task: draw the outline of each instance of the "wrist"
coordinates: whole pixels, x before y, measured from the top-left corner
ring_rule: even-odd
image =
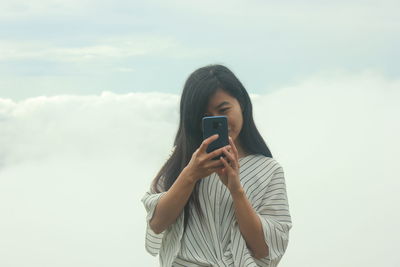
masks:
[[[185,181],[191,185],[194,185],[196,183],[197,179],[194,174],[191,173],[187,167],[185,167],[182,171],[181,173],[183,178],[184,178]]]
[[[245,192],[243,188],[244,187],[242,187],[235,189],[231,189],[230,192],[232,196],[232,198],[242,197],[245,196]]]

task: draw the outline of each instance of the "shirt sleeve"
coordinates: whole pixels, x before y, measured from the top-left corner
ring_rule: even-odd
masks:
[[[276,266],[279,262],[284,254],[288,245],[289,237],[289,231],[292,227],[292,223],[289,209],[284,172],[281,166],[277,163],[277,167],[273,173],[262,199],[261,203],[256,208],[256,213],[260,218],[263,230],[265,241],[269,249],[268,256],[258,260],[264,262],[269,262],[269,266]]]
[[[144,205],[147,212],[146,221],[146,232],[145,247],[147,252],[154,256],[158,255],[161,247],[162,241],[163,235],[164,237],[165,230],[159,234],[157,234],[151,229],[149,224],[154,214],[157,205],[160,199],[166,192],[159,193],[153,194],[148,190],[141,200]]]
[[[273,267],[277,266],[287,247],[289,236],[289,231],[292,225],[289,210],[283,170],[279,163],[275,160],[271,158],[264,161],[258,166],[259,170],[268,170],[259,176],[254,177],[256,186],[260,190],[252,190],[248,198],[261,222],[264,238],[269,250],[268,256],[259,259],[255,257],[249,248],[241,233],[237,220],[233,220],[231,227],[231,233],[232,253],[235,266],[257,267]]]
[[[146,221],[145,246],[146,251],[153,256],[159,255],[160,259],[160,266],[171,266],[174,257],[178,252],[180,248],[180,241],[183,234],[184,220],[184,211],[178,216],[177,220],[161,233],[157,234],[150,227],[149,223],[153,216],[157,205],[162,196],[166,194],[167,192],[156,193],[151,190],[147,191],[141,200],[147,212]]]

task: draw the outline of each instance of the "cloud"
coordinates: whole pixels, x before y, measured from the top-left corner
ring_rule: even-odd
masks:
[[[398,29],[398,24],[392,22],[396,15],[396,10],[399,6],[398,1],[386,0],[379,2],[379,9],[376,1],[339,1],[325,3],[318,1],[287,1],[283,2],[263,1],[219,1],[216,3],[210,0],[199,2],[190,2],[182,0],[173,0],[160,3],[165,9],[182,14],[189,14],[193,18],[201,18],[205,23],[209,22],[221,24],[237,30],[245,28],[249,30],[255,29],[259,30],[263,30],[267,29],[281,32],[290,31],[318,32],[322,35],[328,37],[333,34],[340,34],[340,31],[353,32],[353,36],[347,36],[350,38],[354,37],[354,31],[361,32],[371,32],[379,33],[379,31],[390,29],[393,30]]]
[[[92,45],[69,46],[65,45],[61,46],[44,41],[35,41],[19,42],[3,40],[0,45],[0,61],[21,60],[38,60],[49,61],[72,62],[87,62],[103,60],[115,60],[147,55],[156,56],[161,54],[170,56],[181,57],[188,56],[188,52],[185,47],[172,38],[167,36],[145,35],[138,35],[136,36],[127,36],[103,38],[98,40],[92,40]],[[192,56],[196,56],[196,52],[192,50]]]
[[[400,221],[400,216],[393,212],[394,206],[399,200],[396,192],[400,186],[399,179],[400,169],[397,163],[397,152],[400,148],[399,134],[400,126],[397,122],[400,112],[398,104],[400,100],[400,80],[388,80],[374,72],[365,72],[354,76],[339,72],[319,74],[291,87],[283,88],[269,95],[260,96],[254,101],[256,117],[274,156],[278,158],[286,170],[289,198],[291,204],[294,226],[288,252],[290,256],[285,259],[287,266],[337,266],[336,262],[327,263],[325,259],[334,257],[339,250],[345,266],[382,264],[387,266],[395,265],[395,259],[389,255],[394,252],[393,247],[400,235],[400,231],[392,231]],[[383,256],[379,260],[365,252],[371,250],[371,244],[386,244],[372,249],[378,254]],[[383,230],[377,225],[386,225]],[[309,258],[313,258],[313,264],[309,263]]]
[[[104,92],[99,96],[82,96],[64,95],[49,97],[36,97],[17,102],[6,99],[1,100],[0,116],[4,137],[1,142],[2,160],[3,164],[20,160],[46,157],[54,153],[63,154],[75,153],[79,151],[88,155],[94,156],[98,155],[99,149],[104,148],[103,155],[114,151],[118,153],[125,150],[128,155],[139,149],[149,150],[143,144],[163,142],[166,147],[165,139],[159,140],[159,128],[165,126],[165,133],[176,121],[177,113],[176,106],[177,96],[163,93],[132,93],[124,95],[119,95],[109,92]],[[141,138],[138,134],[144,134]]]
[[[203,1],[199,2],[175,0],[169,1],[75,1],[58,0],[31,1],[17,0],[13,1],[0,1],[0,29],[0,94],[17,99],[46,94],[75,93],[74,88],[85,86],[85,93],[100,93],[102,89],[112,90],[114,85],[125,90],[129,84],[142,90],[148,90],[149,78],[154,72],[163,70],[160,78],[152,81],[153,88],[175,88],[177,82],[181,82],[181,73],[188,69],[214,62],[223,62],[232,65],[254,82],[251,86],[258,89],[261,83],[259,77],[268,77],[271,91],[275,87],[289,84],[299,77],[306,77],[319,70],[345,69],[356,72],[368,69],[373,69],[392,77],[399,77],[398,55],[399,27],[397,12],[400,2],[391,0],[379,1],[338,1],[327,3],[316,1],[287,1],[283,2],[259,1]],[[125,70],[130,68],[136,69],[135,74]],[[31,90],[26,88],[26,84],[33,85]],[[170,70],[173,64],[175,72],[165,70]]]
[[[101,95],[37,97],[18,102],[8,99],[0,99],[0,237],[0,266],[25,266],[29,263],[43,265],[61,262],[58,266],[132,265],[151,266],[158,262],[144,251],[145,212],[140,200],[151,181],[169,154],[177,128],[180,96],[162,93],[133,93],[121,95],[104,91]],[[400,128],[397,122],[400,111],[400,81],[388,79],[374,72],[366,72],[355,75],[339,72],[335,73],[320,73],[294,85],[269,94],[251,94],[256,124],[274,155],[284,168],[293,224],[288,251],[281,263],[286,266],[338,266],[335,261],[326,262],[327,258],[336,257],[339,250],[344,266],[371,265],[393,266],[397,263],[393,256],[400,233],[395,230],[400,221],[393,204],[399,202],[398,192],[400,184],[397,178],[400,173],[397,154],[400,148]]]
[[[135,69],[131,68],[127,68],[121,67],[122,68],[117,68],[116,71],[121,72],[135,72]]]
[[[11,20],[47,16],[52,16],[74,14],[80,13],[84,10],[88,8],[93,7],[94,1],[90,1],[86,0],[82,1],[70,0],[72,1],[60,0],[46,0],[34,1],[16,0],[11,2],[9,1],[0,1],[0,7],[2,11],[0,15],[0,19],[7,20]]]

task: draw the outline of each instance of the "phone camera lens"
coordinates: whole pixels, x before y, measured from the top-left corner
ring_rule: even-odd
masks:
[[[222,125],[222,123],[220,122],[213,122],[213,128],[215,129],[220,128],[218,127]]]

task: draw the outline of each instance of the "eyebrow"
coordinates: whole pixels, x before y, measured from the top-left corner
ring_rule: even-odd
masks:
[[[221,103],[214,108],[217,109],[225,105],[231,104],[227,101],[225,101]]]

